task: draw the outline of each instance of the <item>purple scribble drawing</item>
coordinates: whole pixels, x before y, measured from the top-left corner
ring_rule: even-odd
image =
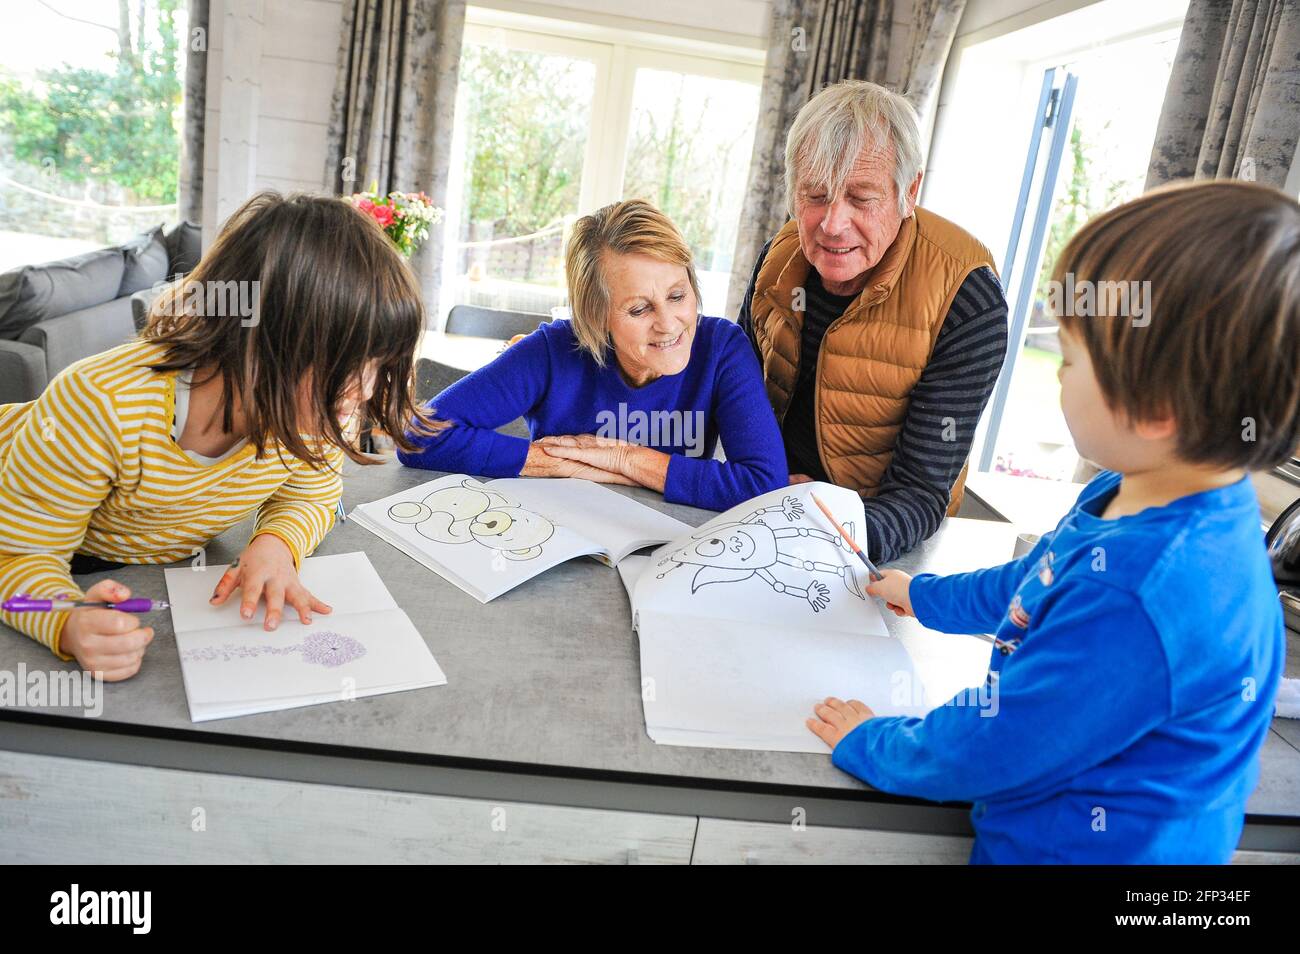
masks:
[[[354,638],[331,631],[314,631],[307,636],[302,644],[282,648],[264,645],[211,646],[183,650],[180,655],[183,661],[212,661],[250,658],[261,655],[284,655],[296,652],[301,653],[304,662],[333,668],[363,657],[366,653],[366,647]]]
[[[330,667],[335,667],[365,656],[366,650],[363,644],[353,638],[329,631],[316,631],[308,635],[302,647],[304,661]]]

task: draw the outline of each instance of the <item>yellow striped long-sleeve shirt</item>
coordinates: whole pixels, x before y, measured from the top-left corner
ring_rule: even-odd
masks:
[[[250,442],[225,459],[207,466],[194,461],[172,439],[176,372],[156,372],[148,366],[162,361],[163,348],[156,343],[136,341],[75,363],[59,374],[35,402],[0,406],[0,599],[17,594],[83,596],[69,574],[69,560],[76,551],[124,563],[166,563],[193,557],[215,536],[256,511],[255,534],[272,533],[287,543],[297,564],[319,544],[334,522],[341,493],[342,450],[332,446],[328,454],[331,469],[314,470],[273,441],[259,460]],[[57,644],[67,613],[0,613],[0,620],[38,640],[66,660]]]

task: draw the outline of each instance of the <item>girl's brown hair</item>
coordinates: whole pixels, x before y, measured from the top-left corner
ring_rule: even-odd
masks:
[[[211,247],[186,279],[168,287],[154,304],[141,337],[163,344],[166,358],[154,367],[159,372],[211,365],[224,385],[223,429],[232,430],[236,396],[246,419],[248,438],[260,458],[273,442],[315,468],[328,466],[320,437],[339,447],[356,463],[381,463],[350,444],[334,413],[372,361],[377,363],[374,394],[365,406],[371,424],[387,432],[404,451],[418,450],[404,433],[429,434],[429,422],[413,401],[413,365],[425,317],[420,291],[410,268],[377,223],[339,198],[265,191],[254,195],[230,216]],[[300,420],[298,394],[304,385],[310,392],[311,419]],[[255,311],[231,313],[231,302],[252,302]]]
[[[1275,189],[1232,179],[1177,184],[1156,189],[1092,219],[1071,239],[1056,261],[1051,278],[1057,288],[1075,289],[1076,295],[1057,316],[1061,325],[1087,348],[1100,390],[1111,408],[1136,421],[1172,414],[1178,429],[1178,453],[1189,462],[1255,469],[1276,466],[1295,453],[1300,439],[1300,203]],[[1114,306],[1132,298],[1110,293],[1131,282],[1147,283],[1146,314],[1138,316]],[[1092,283],[1092,307],[1080,310],[1075,306],[1084,282]]]

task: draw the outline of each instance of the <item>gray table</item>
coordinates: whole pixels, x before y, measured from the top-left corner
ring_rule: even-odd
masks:
[[[956,835],[970,834],[964,805],[937,805],[881,793],[834,768],[824,755],[656,746],[644,732],[638,654],[625,592],[615,571],[588,560],[567,562],[484,606],[350,521],[331,531],[318,554],[365,550],[397,601],[417,625],[449,679],[447,686],[201,724],[190,723],[170,618],[164,613],[151,620],[158,633],[139,675],[106,688],[104,711],[97,719],[57,708],[0,708],[0,749],[130,764],[386,790],[789,824],[792,804],[803,807],[823,825]],[[1270,733],[1242,847],[1300,851],[1300,738]],[[895,565],[911,571],[953,572],[1009,559],[1015,532],[1008,523],[949,519],[935,536]],[[932,666],[970,668],[972,659],[987,659],[987,647],[971,637],[942,636],[886,613],[891,629]],[[347,509],[439,476],[390,464],[349,468],[344,490]],[[8,630],[1,635],[6,668],[50,669],[60,664],[41,646]],[[130,567],[112,574],[141,594],[164,595],[161,567]],[[213,541],[206,554],[209,563],[227,563],[241,549],[250,529],[242,524]],[[711,512],[667,504],[649,490],[618,490],[696,526]],[[571,596],[581,590],[584,608],[578,611]]]
[[[1084,488],[1084,484],[992,472],[973,472],[968,475],[965,492],[988,508],[994,517],[1011,523],[1018,533],[1031,533],[1041,535],[1052,530],[1073,505]]]

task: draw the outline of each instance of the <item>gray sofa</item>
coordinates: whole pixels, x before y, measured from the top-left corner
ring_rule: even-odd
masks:
[[[158,226],[119,246],[96,250],[66,259],[16,268],[0,275],[0,404],[34,401],[53,377],[73,362],[130,340],[141,326],[157,285],[191,270],[200,256],[200,231],[196,223],[182,222],[168,230]]]

